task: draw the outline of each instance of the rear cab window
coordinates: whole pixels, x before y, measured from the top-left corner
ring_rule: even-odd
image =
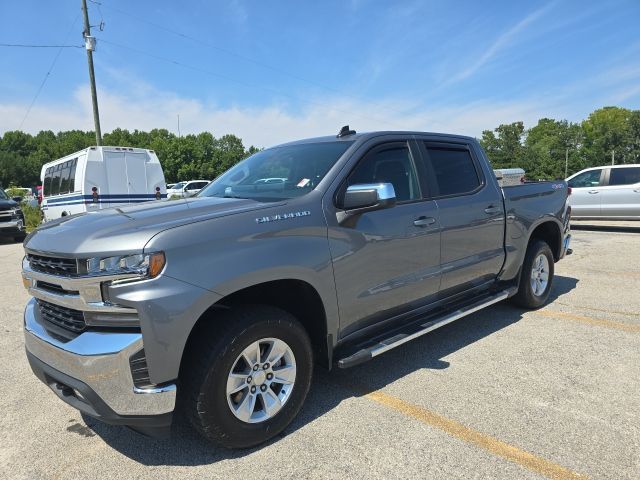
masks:
[[[483,177],[476,162],[473,158],[468,147],[464,145],[442,144],[426,141],[424,145],[426,154],[426,166],[430,174],[434,197],[447,197],[471,194],[479,190],[483,185]]]

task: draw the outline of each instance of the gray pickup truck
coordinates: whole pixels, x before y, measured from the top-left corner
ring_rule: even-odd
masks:
[[[570,251],[568,189],[564,181],[532,183],[501,189],[478,142],[470,137],[414,132],[380,132],[359,134],[345,127],[339,135],[293,142],[260,151],[227,171],[192,198],[141,204],[66,217],[41,226],[26,238],[22,277],[32,298],[25,307],[24,326],[27,356],[34,373],[64,401],[88,415],[108,423],[126,425],[149,435],[167,434],[178,410],[207,438],[226,447],[250,447],[279,434],[299,412],[310,386],[314,364],[344,368],[360,364],[408,341],[483,308],[509,298],[524,308],[538,308],[548,300],[556,262]]]

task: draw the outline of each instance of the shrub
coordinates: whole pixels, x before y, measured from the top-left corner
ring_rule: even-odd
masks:
[[[34,206],[24,203],[21,206],[25,219],[25,224],[26,228],[29,232],[39,226],[41,222],[41,210],[39,206]]]

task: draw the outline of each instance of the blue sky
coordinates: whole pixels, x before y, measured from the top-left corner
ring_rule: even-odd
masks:
[[[394,1],[355,0],[312,2],[250,0],[206,1],[101,0],[100,4],[88,1],[92,25],[104,21],[104,30],[93,29],[99,45],[94,55],[103,133],[117,127],[146,130],[157,127],[177,131],[177,114],[183,134],[208,130],[217,135],[234,132],[250,144],[265,146],[299,137],[336,133],[343,123],[361,131],[377,129],[411,129],[480,135],[482,130],[495,128],[499,123],[523,120],[530,127],[542,116],[579,121],[595,109],[609,104],[640,109],[640,2],[636,0],[597,2],[573,1],[512,2]],[[58,50],[54,48],[0,48],[0,133],[22,127],[25,131],[93,129],[85,51],[78,48],[64,48],[27,118],[22,120]],[[80,0],[0,2],[0,43],[82,45]]]

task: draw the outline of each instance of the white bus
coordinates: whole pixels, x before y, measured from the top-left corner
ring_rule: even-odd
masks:
[[[43,165],[41,172],[41,178],[43,189],[42,210],[46,221],[69,215],[129,204],[166,198],[166,189],[163,171],[155,151],[145,149],[125,147],[91,147]]]

